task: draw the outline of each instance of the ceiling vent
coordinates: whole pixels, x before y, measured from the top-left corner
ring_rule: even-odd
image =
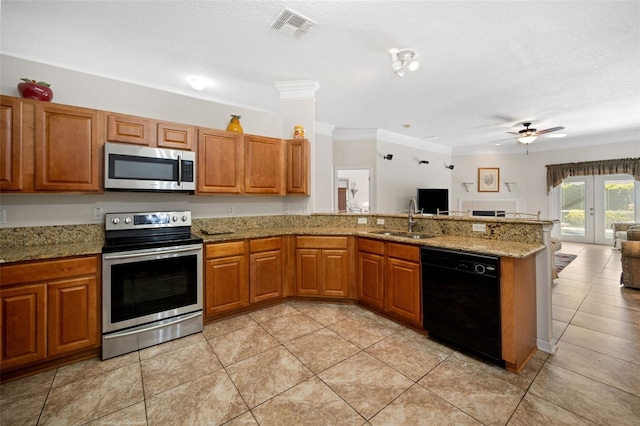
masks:
[[[316,22],[309,19],[287,8],[286,7],[276,19],[275,19],[270,28],[275,30],[289,37],[298,38],[307,33],[316,23]]]

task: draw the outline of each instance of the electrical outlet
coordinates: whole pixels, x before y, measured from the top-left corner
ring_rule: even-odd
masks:
[[[357,221],[358,224],[367,224],[367,218],[365,217],[359,217]]]
[[[476,223],[472,224],[472,230],[476,232],[486,232],[486,225],[484,224],[479,224]]]
[[[383,218],[377,218],[377,225],[384,225],[385,221]]]
[[[6,224],[7,219],[6,218],[6,209],[0,209],[0,224]]]
[[[233,205],[229,205],[228,208],[228,215],[233,215],[235,211],[234,207]]]
[[[93,219],[96,220],[102,220],[104,216],[104,209],[102,208],[96,207],[98,208],[94,208],[93,215]]]
[[[289,214],[289,206],[286,204],[284,204],[283,207],[283,212],[285,215]]]

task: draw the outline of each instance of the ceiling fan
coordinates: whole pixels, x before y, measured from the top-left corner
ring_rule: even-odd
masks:
[[[526,128],[517,132],[506,132],[512,134],[517,135],[518,142],[525,144],[529,144],[533,142],[541,135],[553,132],[564,129],[564,126],[560,126],[542,130],[538,130],[534,128],[530,128],[532,122],[525,122],[521,124]]]

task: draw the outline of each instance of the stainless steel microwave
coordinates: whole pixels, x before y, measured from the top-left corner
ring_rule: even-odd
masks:
[[[196,169],[196,157],[194,152],[159,148],[155,148],[126,144],[107,142],[105,146],[105,178],[104,187],[108,190],[159,191],[173,191],[194,192],[196,187],[195,183]]]

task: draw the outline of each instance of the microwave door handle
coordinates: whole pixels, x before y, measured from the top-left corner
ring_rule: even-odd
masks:
[[[182,184],[181,177],[182,179],[182,156],[180,155],[178,155],[178,186],[181,186]]]

